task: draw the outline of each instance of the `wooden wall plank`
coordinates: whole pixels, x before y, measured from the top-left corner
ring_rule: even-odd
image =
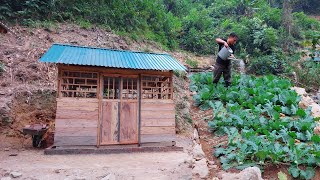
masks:
[[[144,118],[146,119],[142,119],[141,124],[142,127],[150,127],[165,126],[175,126],[175,119],[171,118],[163,119],[150,119]]]
[[[76,112],[70,111],[62,112],[59,110],[57,110],[56,117],[58,119],[89,119],[96,120],[97,122],[98,118],[98,111],[91,112],[87,112],[75,111]]]
[[[153,134],[149,135],[143,134],[145,135],[141,135],[141,143],[156,142],[166,142],[175,141],[176,135],[174,134],[163,134],[155,135]]]
[[[102,117],[101,136],[101,143],[105,144],[109,144],[118,143],[118,129],[119,125],[118,120],[118,103],[120,102],[102,102]]]
[[[68,110],[83,111],[98,111],[98,106],[96,103],[94,106],[90,106],[90,103],[89,105],[85,104],[81,104],[81,106],[73,106],[72,104],[64,105],[63,104],[59,104],[57,108],[60,110]]]
[[[68,102],[66,103],[71,102],[78,102],[93,103],[97,103],[98,101],[98,99],[94,98],[78,98],[64,97],[60,97],[62,98],[57,98],[57,102]]]
[[[80,127],[84,128],[89,127],[97,127],[98,124],[97,121],[90,119],[56,119],[55,122],[55,127],[58,128],[62,127],[63,128],[70,128],[75,127],[80,128]]]
[[[80,127],[71,127],[73,128],[65,127],[67,128],[60,127],[56,127],[55,130],[55,134],[58,136],[97,136],[97,128],[91,127],[84,127],[86,128]]]
[[[121,104],[120,115],[120,143],[138,143],[137,122],[137,115],[138,103],[136,102],[127,102],[123,101]]]
[[[170,126],[172,127],[141,127],[141,134],[175,134],[175,126]]]
[[[63,146],[70,145],[68,146],[75,145],[96,145],[97,140],[97,136],[96,135],[94,136],[56,136],[55,134],[54,141],[54,145],[57,146]]]
[[[143,104],[147,103],[150,104],[174,104],[174,101],[171,99],[142,99],[141,102]]]
[[[175,104],[171,103],[157,103],[159,104],[153,103],[142,103],[141,106],[141,110],[146,111],[150,111],[148,110],[152,111],[165,110],[175,110]]]
[[[146,111],[142,110],[141,113],[141,119],[147,119],[145,118],[154,119],[164,119],[173,118],[174,120],[175,116],[175,110],[166,110],[150,111]]]

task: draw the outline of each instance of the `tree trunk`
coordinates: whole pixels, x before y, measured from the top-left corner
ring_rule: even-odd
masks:
[[[285,51],[288,51],[290,42],[289,43],[289,38],[291,35],[292,27],[293,23],[292,16],[292,1],[294,0],[283,0],[283,10],[282,23],[287,33],[287,40],[284,45]]]
[[[285,28],[289,35],[291,34],[292,24],[292,7],[291,0],[284,0],[283,3],[283,13],[282,22]]]

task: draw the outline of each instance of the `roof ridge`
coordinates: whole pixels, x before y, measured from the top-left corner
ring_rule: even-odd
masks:
[[[157,53],[147,52],[139,51],[123,50],[114,49],[106,48],[99,47],[87,46],[81,46],[69,44],[57,43],[53,43],[53,45],[67,46],[72,47],[84,48],[95,49],[100,49],[104,50],[117,51],[127,52],[136,53],[153,54],[158,55],[167,55],[171,56],[170,54],[166,53]]]

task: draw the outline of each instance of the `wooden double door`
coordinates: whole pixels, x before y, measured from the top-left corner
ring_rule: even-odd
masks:
[[[103,76],[102,85],[101,83],[102,91],[101,108],[100,139],[100,145],[121,144],[134,144],[138,143],[138,131],[139,91],[139,80],[137,76],[123,76],[109,75],[107,76]]]

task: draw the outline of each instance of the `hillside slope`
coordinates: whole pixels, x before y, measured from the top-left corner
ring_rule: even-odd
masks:
[[[165,52],[161,47],[153,42],[141,40],[142,41],[135,41],[125,37],[121,37],[108,31],[103,30],[99,28],[83,29],[76,25],[70,24],[58,24],[56,28],[47,29],[43,28],[32,29],[19,26],[11,27],[20,38],[10,33],[4,34],[0,34],[0,63],[4,64],[5,70],[0,76],[0,127],[2,138],[6,139],[2,145],[7,147],[11,144],[21,145],[20,141],[24,141],[22,137],[27,137],[22,135],[21,131],[24,126],[31,123],[39,122],[50,124],[53,128],[53,121],[55,117],[56,105],[55,97],[56,91],[56,82],[57,70],[55,64],[50,64],[40,63],[38,60],[53,43],[73,44],[78,45],[130,50],[138,51],[159,52]],[[199,57],[183,52],[166,52],[172,54],[176,58],[183,63],[188,59],[198,61],[199,66],[208,66],[210,61],[210,57]],[[188,93],[185,87],[187,87],[186,82],[183,78],[175,78],[176,103],[183,104],[180,100]],[[187,120],[179,115],[177,129],[178,133],[191,125],[187,123]],[[19,138],[15,141],[7,139],[10,139]],[[30,144],[28,139],[25,144]],[[183,108],[190,106],[182,105]]]

